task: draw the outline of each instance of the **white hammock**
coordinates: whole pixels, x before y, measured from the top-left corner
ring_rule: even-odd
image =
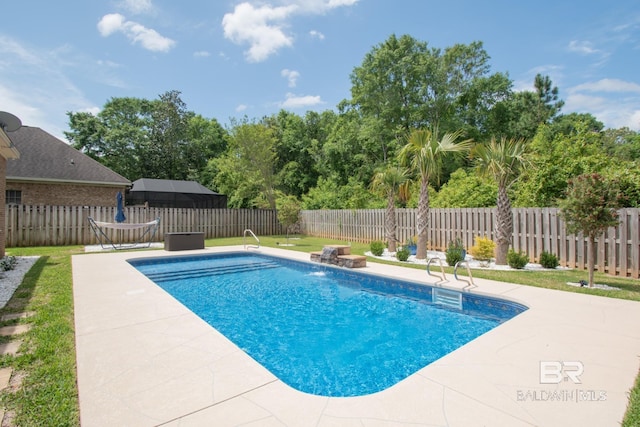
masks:
[[[131,230],[138,229],[151,226],[155,226],[159,221],[159,219],[150,222],[144,223],[113,223],[96,221],[89,218],[96,225],[102,228],[105,228],[121,230]]]
[[[92,218],[88,217],[89,224],[102,248],[106,246],[110,246],[114,249],[123,249],[137,247],[150,247],[152,240],[155,235],[159,225],[160,221],[159,217],[152,221],[144,223],[116,223],[96,221]],[[144,231],[134,243],[116,243],[105,233],[106,229],[121,230],[133,230],[144,229]]]

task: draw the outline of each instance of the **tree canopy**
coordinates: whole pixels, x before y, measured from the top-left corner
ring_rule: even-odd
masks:
[[[562,114],[561,93],[548,76],[536,75],[529,90],[515,91],[507,73],[490,67],[490,56],[480,41],[438,48],[408,35],[392,35],[366,53],[348,76],[351,82],[350,96],[331,109],[298,114],[287,110],[257,119],[230,120],[225,125],[188,109],[178,90],[170,90],[151,100],[129,97],[109,99],[98,113],[68,112],[69,131],[64,133],[73,146],[132,181],[142,177],[193,180],[228,196],[229,207],[274,207],[278,198],[292,196],[306,209],[388,208],[389,195],[373,191],[370,185],[377,171],[398,167],[398,153],[407,150],[408,136],[420,129],[431,129],[438,136],[455,133],[461,139],[473,139],[479,147],[489,147],[491,140],[511,139],[523,141],[525,159],[530,165],[506,191],[515,206],[556,206],[564,198],[569,180],[584,173],[599,173],[619,186],[627,206],[640,206],[640,133],[629,129],[606,129],[592,114]],[[434,207],[462,207],[495,206],[498,186],[477,176],[468,156],[444,156],[438,159],[438,180],[431,174],[424,190],[414,182],[412,199],[394,199],[397,206],[417,206],[421,189]]]
[[[114,171],[132,181],[142,178],[175,179],[179,180],[200,178],[208,159],[220,155],[226,146],[224,130],[215,119],[208,120],[186,109],[178,91],[170,91],[163,94],[156,100],[148,100],[135,98],[111,98],[97,115],[85,112],[68,113],[70,130],[64,134],[75,148],[97,160]]]

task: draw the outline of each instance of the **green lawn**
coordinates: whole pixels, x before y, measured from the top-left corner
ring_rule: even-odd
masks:
[[[0,311],[0,315],[13,312],[32,311],[36,314],[26,319],[2,322],[1,326],[18,323],[29,323],[33,328],[23,336],[24,342],[20,356],[0,356],[0,367],[12,367],[15,377],[22,377],[21,384],[13,386],[0,394],[0,398],[5,409],[10,413],[11,425],[20,426],[79,426],[78,398],[76,384],[71,256],[82,253],[83,247],[64,247],[13,248],[6,251],[8,255],[23,256],[38,255],[42,257],[24,278],[23,282],[7,305]],[[622,288],[618,291],[606,291],[568,286],[565,282],[576,282],[581,279],[586,279],[587,272],[575,270],[558,270],[549,272],[472,270],[473,277],[490,279],[546,288],[640,301],[640,280],[619,278],[596,273],[596,282]],[[260,245],[304,252],[319,251],[325,244],[334,243],[345,244],[346,242],[309,237],[291,238],[288,242],[294,246],[283,246],[287,241],[284,236],[272,237],[260,237]],[[630,403],[623,426],[640,426],[640,375],[631,394]],[[205,246],[243,245],[243,238],[208,239]],[[364,254],[370,247],[366,244],[352,243],[352,254]],[[407,268],[425,268],[421,266],[404,263]],[[9,340],[0,336],[0,344]],[[447,273],[452,274],[452,268],[446,268]]]

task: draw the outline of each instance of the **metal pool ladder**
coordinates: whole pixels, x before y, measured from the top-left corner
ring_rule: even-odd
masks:
[[[243,241],[244,249],[251,247],[255,248],[259,248],[260,246],[260,242],[258,237],[254,234],[252,230],[248,229],[245,229],[244,232],[243,237]],[[255,245],[247,245],[246,240],[247,234],[250,234],[257,242],[257,246]]]
[[[473,279],[469,265],[469,263],[465,260],[461,260],[456,263],[454,267],[454,276],[456,280],[459,280],[468,283],[463,289],[464,290],[471,287],[476,287],[478,286],[474,284]],[[469,279],[459,279],[457,275],[457,270],[459,266],[464,263],[466,266],[466,268]]]
[[[433,257],[428,260],[426,267],[427,274],[431,276],[438,277],[440,280],[437,281],[436,284],[449,281],[446,278],[446,277],[443,265],[441,259],[437,257]],[[442,276],[440,276],[436,274],[431,273],[430,268],[431,263],[433,260],[437,260],[440,266],[440,268]]]

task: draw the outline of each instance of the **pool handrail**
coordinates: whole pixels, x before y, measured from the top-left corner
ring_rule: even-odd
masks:
[[[244,248],[245,250],[250,247],[257,248],[255,249],[260,248],[260,242],[259,238],[255,235],[253,231],[249,229],[245,229],[243,235],[243,242]],[[257,246],[253,245],[248,245],[246,242],[247,233],[249,233],[257,242]]]
[[[440,280],[434,283],[437,284],[447,282],[446,276],[442,262],[442,260],[438,257],[432,257],[427,261],[426,270],[428,275],[440,278]],[[438,274],[433,274],[430,270],[430,265],[433,260],[437,260],[440,266],[440,271],[441,269],[442,276],[436,275]]]
[[[465,290],[471,287],[477,287],[474,282],[473,279],[468,261],[464,260],[460,260],[455,264],[454,269],[454,275],[455,279],[464,282],[469,283],[462,289]],[[459,265],[463,264],[463,262],[466,266],[466,268],[469,279],[459,279],[457,275],[457,270]]]

